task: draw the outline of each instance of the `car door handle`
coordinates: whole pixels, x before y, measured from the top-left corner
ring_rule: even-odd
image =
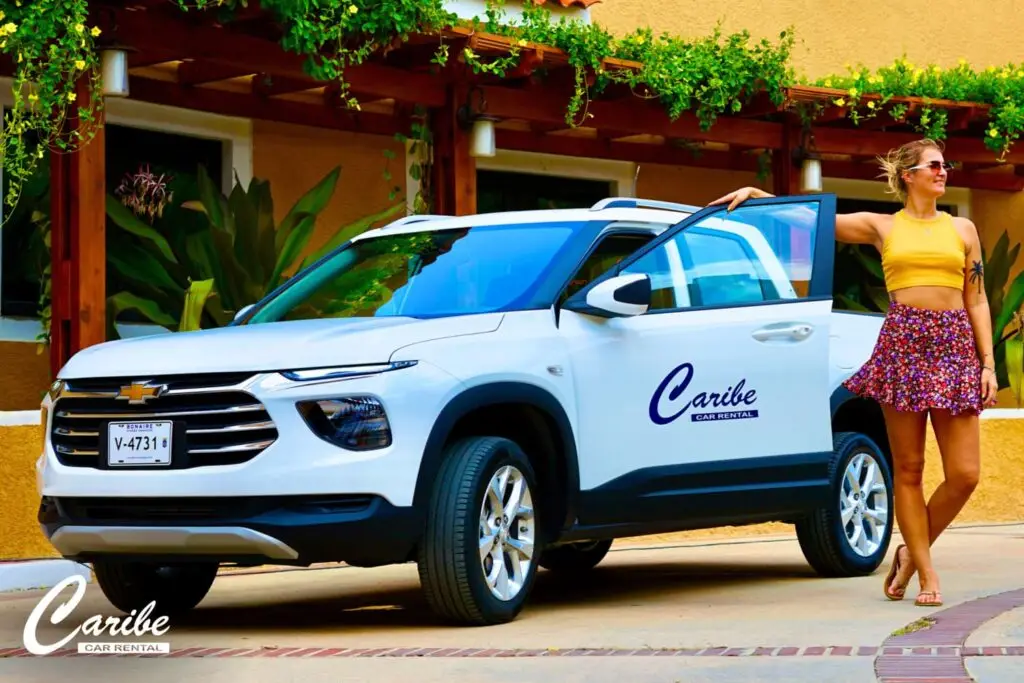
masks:
[[[801,341],[810,337],[813,331],[813,325],[802,323],[795,324],[787,323],[783,324],[771,325],[756,330],[751,334],[757,341],[765,341],[783,337]]]

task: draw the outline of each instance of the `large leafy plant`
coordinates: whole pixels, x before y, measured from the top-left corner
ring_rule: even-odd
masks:
[[[1011,281],[1009,276],[1021,249],[1020,243],[1010,247],[1008,233],[1004,231],[991,250],[984,255],[985,288],[991,311],[994,355],[998,383],[1000,388],[1012,388],[1020,403],[1021,385],[1021,364],[1020,360],[1022,336],[1024,332],[1021,325],[1021,312],[1024,307],[1024,270]]]
[[[269,181],[254,178],[245,189],[238,179],[229,195],[225,196],[201,166],[196,179],[198,199],[167,207],[166,217],[176,209],[200,221],[199,229],[173,231],[176,239],[173,243],[114,198],[108,196],[108,213],[115,225],[136,238],[130,246],[120,246],[110,256],[111,266],[133,286],[108,297],[108,336],[118,337],[112,321],[124,310],[135,309],[152,322],[170,329],[189,330],[225,325],[245,306],[256,302],[284,281],[294,270],[304,268],[330,250],[380,221],[394,216],[405,207],[400,203],[339,228],[325,244],[301,260],[315,229],[317,220],[335,193],[341,167],[334,168],[292,206],[280,223],[276,223]]]

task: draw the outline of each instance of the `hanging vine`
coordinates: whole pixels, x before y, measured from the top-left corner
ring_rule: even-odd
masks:
[[[707,36],[690,39],[655,33],[646,27],[618,37],[597,24],[563,19],[554,22],[550,8],[524,1],[520,17],[513,20],[505,15],[504,0],[489,0],[484,17],[472,23],[480,30],[510,38],[509,53],[486,58],[468,49],[455,55],[476,72],[501,75],[518,64],[522,51],[535,45],[561,49],[575,72],[573,89],[566,99],[565,120],[574,127],[593,119],[588,102],[611,84],[625,84],[638,97],[660,101],[671,119],[692,110],[706,130],[721,116],[737,112],[754,96],[766,91],[776,104],[781,104],[785,87],[798,83],[790,63],[794,34],[791,28],[781,32],[777,41],[753,41],[747,30],[726,35],[719,26]],[[33,173],[46,150],[71,151],[92,140],[102,107],[97,49],[100,28],[89,24],[89,0],[5,0],[0,15],[0,50],[14,62],[13,106],[6,111],[0,142],[8,188],[4,200],[9,207],[17,203],[21,185]],[[261,7],[280,23],[282,48],[307,57],[307,70],[313,78],[338,85],[343,103],[358,111],[360,104],[347,87],[346,69],[396,48],[416,34],[438,37],[433,63],[444,66],[450,57],[443,30],[460,22],[441,0],[261,0]],[[921,134],[940,139],[946,137],[947,113],[927,102],[938,98],[989,104],[991,109],[984,143],[1002,158],[1024,132],[1024,66],[1008,65],[975,71],[963,61],[954,68],[919,67],[903,59],[881,69],[850,68],[846,74],[819,79],[814,84],[842,89],[832,104],[846,108],[853,123],[885,114],[898,120],[907,110],[889,103],[894,96],[914,96],[926,99],[913,124]],[[183,11],[213,11],[225,22],[249,0],[169,0]],[[429,158],[429,130],[420,120],[411,132],[419,159],[414,165],[421,174]],[[608,67],[609,59],[639,63],[636,69]],[[34,132],[44,142],[32,153],[26,137]],[[414,201],[421,208],[430,202],[423,196]],[[78,101],[81,92],[89,92],[88,101]]]

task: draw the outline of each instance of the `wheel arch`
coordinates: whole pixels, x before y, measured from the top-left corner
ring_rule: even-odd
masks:
[[[453,397],[440,412],[427,439],[417,475],[413,504],[417,510],[426,510],[444,457],[445,447],[452,441],[461,437],[477,435],[503,436],[515,440],[526,452],[537,474],[548,510],[556,511],[545,528],[550,538],[574,523],[579,492],[579,468],[575,437],[569,418],[560,401],[546,389],[525,382],[505,381],[479,385],[469,388]]]
[[[883,453],[891,471],[894,466],[893,459],[883,412],[878,402],[857,396],[841,385],[832,394],[831,399],[832,433],[847,432],[860,432],[871,438]]]

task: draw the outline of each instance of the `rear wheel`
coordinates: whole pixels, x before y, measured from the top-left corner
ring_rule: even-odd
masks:
[[[834,452],[829,470],[832,483],[831,502],[796,524],[797,536],[805,558],[818,573],[825,576],[849,577],[868,575],[876,570],[886,556],[893,530],[893,483],[891,469],[882,451],[870,437],[855,431],[834,434]]]
[[[546,549],[540,558],[539,563],[541,567],[554,572],[580,572],[589,570],[595,567],[604,559],[612,544],[611,540],[596,541],[579,543],[573,543]]]
[[[151,602],[155,603],[151,616],[174,616],[191,610],[203,600],[215,580],[219,565],[215,563],[196,563],[162,564],[143,562],[100,560],[93,563],[93,568],[99,587],[113,606],[129,615],[135,609],[138,613]]]
[[[447,619],[474,625],[488,625],[513,621],[522,609],[535,579],[538,522],[534,502],[537,496],[536,478],[528,458],[514,441],[495,437],[472,437],[450,445],[437,478],[427,517],[427,526],[418,561],[420,579],[428,602],[435,613]]]

